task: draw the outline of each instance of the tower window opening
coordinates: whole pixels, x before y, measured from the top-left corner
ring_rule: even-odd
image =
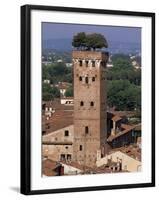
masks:
[[[80,75],[79,80],[80,81],[82,81],[82,77]]]
[[[92,77],[92,81],[94,82],[95,81],[95,77]]]
[[[92,61],[92,67],[95,67],[95,61]]]
[[[65,135],[66,137],[69,136],[69,131],[67,130],[65,130]]]
[[[86,67],[88,67],[88,63],[89,63],[87,59],[86,63]]]
[[[82,145],[80,145],[79,148],[80,151],[82,151]]]
[[[80,103],[80,106],[84,106],[84,102],[82,100]]]
[[[91,106],[94,106],[94,102],[92,100],[90,103]]]
[[[85,83],[88,84],[88,77],[85,77]]]
[[[89,133],[89,129],[87,125],[85,128],[85,133],[88,134]]]
[[[82,66],[82,60],[79,61],[79,66]]]

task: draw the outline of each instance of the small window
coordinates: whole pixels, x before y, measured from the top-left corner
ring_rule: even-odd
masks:
[[[66,146],[65,149],[68,149],[68,146]]]
[[[82,77],[80,75],[79,80],[80,81],[82,81]]]
[[[84,106],[84,102],[82,100],[80,103],[80,106]]]
[[[88,77],[85,77],[85,83],[88,84]]]
[[[95,80],[95,77],[92,77],[92,82],[96,81]]]
[[[80,145],[79,148],[80,151],[82,151],[82,145]]]
[[[89,130],[87,125],[85,128],[85,133],[88,134]]]
[[[67,130],[65,130],[65,135],[66,137],[69,136],[69,131]]]
[[[63,161],[65,161],[65,154],[61,154],[60,156],[60,160]]]
[[[79,66],[82,66],[82,60],[79,61]]]
[[[86,67],[88,67],[88,63],[90,62],[86,61]]]
[[[92,61],[92,67],[95,67],[95,61]]]
[[[67,154],[67,160],[70,160],[71,162],[71,157],[72,159],[71,154]]]
[[[94,106],[94,102],[92,100],[90,103],[91,106]]]

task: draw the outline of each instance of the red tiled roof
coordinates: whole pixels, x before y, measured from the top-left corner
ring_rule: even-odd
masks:
[[[92,168],[87,166],[80,165],[79,163],[71,161],[72,162],[67,162],[61,161],[60,163],[68,165],[76,168],[82,170],[80,171],[87,170],[92,170]]]
[[[43,123],[44,122],[43,126],[47,127],[45,129],[46,133],[44,134],[47,134],[63,128],[73,124],[73,111],[66,111],[58,110],[54,112],[52,116],[51,116],[49,120],[45,120],[45,123],[43,119]],[[50,128],[47,128],[48,127]]]
[[[110,154],[117,151],[121,151],[121,152],[126,154],[131,157],[140,161],[141,161],[141,149],[137,147],[136,147],[133,145],[128,145],[130,146],[126,146],[113,149],[109,152]]]
[[[43,175],[49,176],[53,176],[57,174],[55,170],[59,165],[58,163],[52,160],[48,159],[44,160],[43,159],[42,166],[42,171]]]

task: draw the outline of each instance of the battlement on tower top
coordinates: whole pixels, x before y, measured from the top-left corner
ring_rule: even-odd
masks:
[[[103,60],[107,61],[109,56],[108,52],[94,51],[82,51],[74,50],[72,53],[73,60],[74,59],[81,59],[88,60],[86,59],[97,60]]]

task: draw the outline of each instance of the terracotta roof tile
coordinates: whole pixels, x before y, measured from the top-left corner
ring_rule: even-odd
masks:
[[[49,120],[44,119],[46,120],[44,121],[43,119],[43,128],[45,128],[45,134],[47,134],[54,131],[58,130],[73,124],[73,111],[64,111],[59,110],[55,111],[55,113],[53,113]]]
[[[42,166],[42,171],[43,175],[49,176],[53,176],[57,175],[56,171],[55,171],[59,166],[60,165],[56,162],[52,160],[48,159],[44,160],[43,159]]]

